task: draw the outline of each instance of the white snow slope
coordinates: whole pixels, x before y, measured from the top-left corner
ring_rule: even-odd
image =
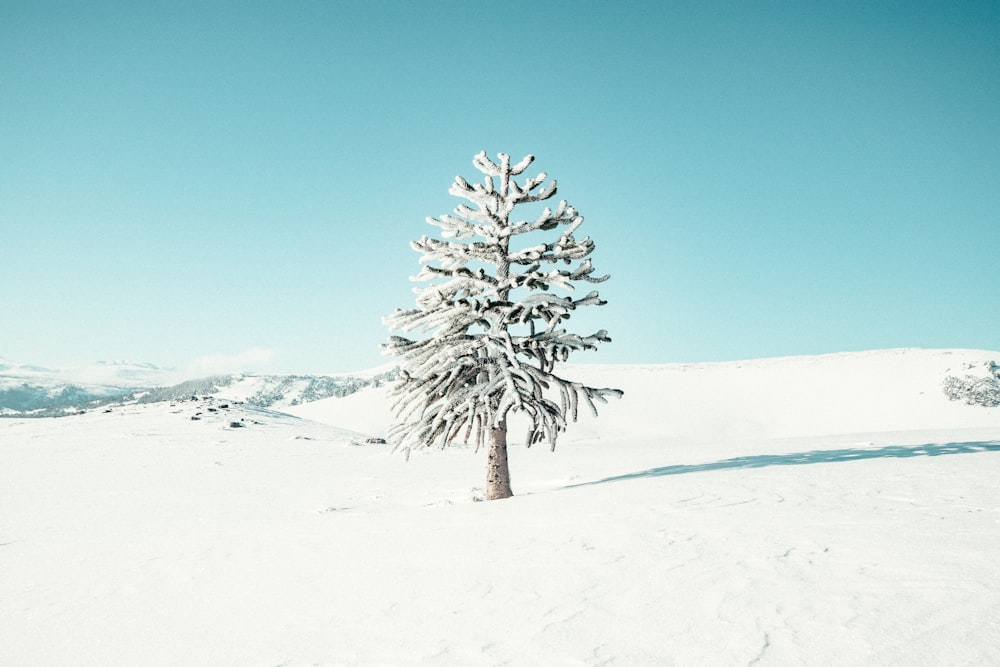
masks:
[[[461,448],[416,454],[408,461],[385,446],[353,444],[385,427],[385,395],[380,389],[295,408],[312,419],[203,402],[133,406],[59,419],[0,419],[0,665],[900,665],[1000,665],[1000,410],[949,402],[940,390],[944,377],[998,358],[1000,352],[910,349],[716,364],[617,367],[576,366],[566,374],[626,390],[625,398],[571,428],[556,449],[512,447],[513,499],[474,503],[485,472],[485,454]]]

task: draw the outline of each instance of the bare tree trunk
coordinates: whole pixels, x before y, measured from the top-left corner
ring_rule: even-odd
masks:
[[[508,498],[513,495],[510,485],[510,477],[507,454],[507,431],[506,422],[502,421],[496,428],[490,428],[489,440],[486,500],[491,500]]]

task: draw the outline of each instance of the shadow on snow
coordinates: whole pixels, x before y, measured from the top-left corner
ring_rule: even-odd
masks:
[[[758,455],[732,458],[709,463],[674,465],[654,468],[639,472],[615,476],[589,482],[569,485],[565,488],[584,486],[627,480],[667,476],[718,470],[759,468],[773,466],[844,462],[880,458],[909,458],[921,456],[935,456],[1000,451],[1000,441],[974,442],[904,446],[887,446],[879,448],[861,448],[826,450],[774,455]]]

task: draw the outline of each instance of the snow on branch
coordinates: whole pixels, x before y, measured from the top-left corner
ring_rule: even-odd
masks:
[[[605,305],[595,290],[577,299],[547,293],[553,287],[573,291],[575,282],[599,283],[609,276],[595,277],[590,255],[596,247],[590,237],[574,237],[585,219],[564,200],[532,219],[511,221],[518,206],[550,199],[558,190],[554,179],[546,185],[547,173],[516,181],[535,160],[530,154],[512,166],[509,154],[499,153],[495,162],[483,150],[473,158],[473,165],[486,176],[482,183],[472,183],[457,175],[448,192],[470,203],[457,205],[453,214],[427,218],[427,222],[441,229],[442,240],[424,236],[410,245],[421,254],[422,269],[413,279],[427,285],[416,289],[416,308],[397,311],[384,319],[389,328],[409,333],[408,337],[392,336],[384,346],[387,354],[404,357],[400,379],[394,390],[397,423],[390,434],[397,446],[405,449],[473,440],[481,447],[487,431],[501,427],[509,414],[525,414],[530,422],[527,445],[546,440],[553,445],[583,404],[596,413],[596,404],[622,393],[616,389],[589,387],[557,375],[554,369],[574,352],[590,351],[611,340],[604,329],[585,337],[562,328],[575,308]],[[554,230],[563,227],[557,238],[531,243],[516,251],[509,246],[513,236]]]

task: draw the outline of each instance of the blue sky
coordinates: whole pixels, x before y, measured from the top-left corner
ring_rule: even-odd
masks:
[[[995,3],[429,2],[50,3],[0,2],[0,357],[55,366],[127,358],[180,368],[211,360],[216,366],[316,373],[357,370],[381,364],[382,315],[413,304],[411,276],[420,268],[408,241],[437,230],[423,221],[460,203],[446,192],[455,175],[478,176],[470,161],[477,152],[537,155],[535,166],[559,180],[560,193],[587,218],[581,230],[597,241],[593,264],[613,277],[599,288],[610,304],[569,320],[582,334],[606,327],[615,342],[575,360],[608,363],[710,361],[896,347],[962,347],[1000,350],[997,266],[1000,236],[1000,6]]]

